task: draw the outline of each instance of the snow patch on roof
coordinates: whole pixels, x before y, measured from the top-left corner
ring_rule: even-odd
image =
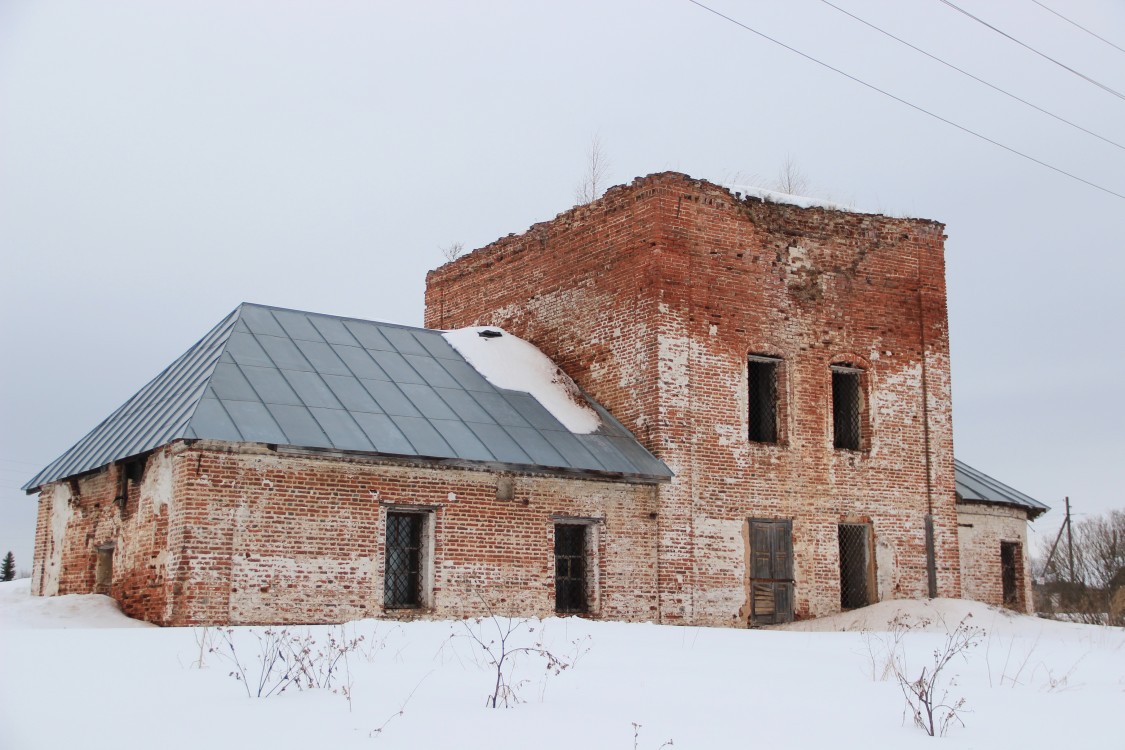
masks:
[[[827,209],[851,212],[856,211],[853,207],[833,202],[802,196],[792,195],[754,186],[726,184],[722,186],[733,192],[740,193],[744,196],[755,197],[765,201],[797,206],[803,208],[811,208],[815,207]]]
[[[601,423],[599,416],[587,403],[579,388],[557,365],[532,344],[497,327],[469,327],[445,332],[443,336],[473,367],[493,385],[499,388],[529,393],[565,427],[574,434],[588,434],[597,430]]]

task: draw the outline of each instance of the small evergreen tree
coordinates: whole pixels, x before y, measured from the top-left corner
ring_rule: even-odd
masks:
[[[0,566],[0,581],[5,582],[12,581],[16,573],[14,557],[12,552],[8,551]]]

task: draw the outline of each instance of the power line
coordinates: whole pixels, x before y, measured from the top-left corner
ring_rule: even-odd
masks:
[[[922,49],[838,6],[828,0],[820,0],[826,5],[918,52],[933,60],[1025,105],[1120,149],[1125,150],[1125,146],[1038,106],[1024,99]]]
[[[911,108],[975,137],[1048,169],[1118,198],[1125,199],[1125,194],[1119,193],[1073,174],[1004,144],[950,120],[845,72],[765,34],[696,0],[687,1],[758,36],[782,47],[802,57]]]
[[[1065,21],[1112,47],[1116,48],[1120,51],[1125,52],[1125,49],[1085,27],[1046,5],[1038,0],[1031,0],[1036,4]]]
[[[1042,57],[1115,96],[1125,101],[1125,95],[1108,86],[1097,81],[1034,48],[981,19],[956,5],[949,0],[938,0],[943,4],[961,13],[1030,51]]]

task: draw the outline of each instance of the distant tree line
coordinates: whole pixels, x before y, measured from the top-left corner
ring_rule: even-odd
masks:
[[[1104,514],[1090,517],[1063,529],[1056,540],[1047,540],[1036,564],[1035,579],[1036,609],[1042,614],[1070,620],[1125,626],[1125,510],[1112,510]]]

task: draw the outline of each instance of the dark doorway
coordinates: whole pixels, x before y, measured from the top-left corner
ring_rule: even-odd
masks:
[[[586,526],[575,524],[556,524],[555,529],[555,610],[560,613],[584,613],[588,610],[587,583]]]
[[[96,551],[97,556],[96,559],[94,593],[99,594],[110,595],[113,577],[113,560],[114,546],[111,544],[98,547]]]
[[[754,626],[789,622],[793,621],[793,591],[794,587],[793,568],[792,522],[788,520],[773,520],[751,519],[749,525],[750,567],[750,606],[749,625]]]
[[[840,596],[841,608],[845,610],[867,606],[875,601],[875,569],[872,551],[872,529],[870,524],[840,524],[838,528],[840,573]]]
[[[1005,607],[1016,608],[1022,608],[1022,553],[1020,544],[1012,542],[1001,542],[1001,574],[1003,603]]]

